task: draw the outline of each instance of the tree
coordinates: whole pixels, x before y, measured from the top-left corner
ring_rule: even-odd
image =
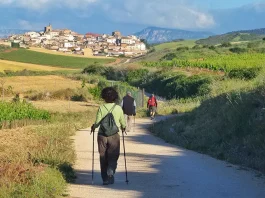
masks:
[[[145,44],[147,49],[150,49],[151,47],[151,46],[147,41],[146,39],[141,39],[139,40]]]
[[[227,43],[223,43],[222,42],[221,47],[231,47],[232,45],[232,44],[228,42]]]

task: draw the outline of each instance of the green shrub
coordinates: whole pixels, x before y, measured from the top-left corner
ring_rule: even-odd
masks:
[[[258,42],[251,42],[247,44],[247,47],[250,48],[254,48],[258,47],[260,43]]]
[[[192,49],[201,49],[201,46],[197,44],[198,45],[193,46]]]
[[[15,103],[4,102],[0,102],[0,121],[9,121],[26,119],[39,120],[49,120],[51,116],[50,115],[48,111],[36,109],[34,106],[28,103],[22,102],[23,103],[19,103],[13,102]]]
[[[217,48],[214,46],[210,46],[209,49],[211,50],[215,50]]]
[[[249,80],[253,79],[257,77],[261,69],[262,68],[246,68],[244,69],[236,69],[232,70],[228,73],[228,77],[231,78],[233,78],[245,80]]]
[[[178,56],[174,53],[168,53],[170,54],[166,54],[164,57],[163,56],[161,60],[172,60]]]
[[[231,48],[228,50],[234,53],[239,53],[237,54],[241,53],[244,53],[248,51],[244,48],[236,47],[232,48]]]
[[[96,64],[92,64],[88,66],[82,71],[82,74],[90,74],[101,75],[105,73],[105,67],[104,67],[101,65]]]
[[[153,92],[158,95],[164,97],[168,99],[189,98],[190,97],[203,96],[208,94],[210,90],[210,85],[211,81],[210,77],[197,75],[189,77],[183,74],[171,74],[167,73],[163,74],[158,73],[154,74],[153,75],[153,76],[149,78],[148,82],[144,84],[141,86],[146,88],[147,92]]]
[[[128,70],[122,69],[118,69],[111,67],[107,67],[105,71],[104,75],[108,80],[121,81],[126,81],[127,77]]]
[[[228,48],[226,47],[231,47],[232,45],[232,44],[228,42],[229,43],[223,43],[219,46],[221,47]]]
[[[131,84],[133,84],[140,81],[142,82],[147,80],[149,72],[149,70],[145,69],[140,69],[136,70],[129,71],[128,70],[127,77],[126,81]]]
[[[189,49],[189,47],[179,47],[175,50],[180,51],[188,51]]]

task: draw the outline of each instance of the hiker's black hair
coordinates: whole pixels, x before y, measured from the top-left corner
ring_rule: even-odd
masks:
[[[117,91],[112,87],[106,87],[108,88],[104,88],[101,93],[101,98],[105,100],[105,102],[109,103],[113,103],[117,101],[119,97]]]

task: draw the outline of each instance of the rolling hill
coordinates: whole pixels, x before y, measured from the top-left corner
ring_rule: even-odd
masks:
[[[229,33],[245,33],[252,34],[261,35],[265,35],[265,28],[262,28],[258,29],[246,30],[234,31]]]
[[[159,43],[163,43],[172,41],[180,39],[190,40],[195,39],[205,38],[209,36],[213,35],[213,33],[207,32],[203,32],[189,31],[177,29],[160,28],[156,27],[149,27],[139,32],[134,34],[137,36],[141,38],[142,39],[146,39],[148,43],[152,44]]]
[[[229,32],[225,34],[213,36],[211,36],[208,38],[199,40],[196,42],[197,44],[210,45],[215,45],[223,43],[234,42],[247,41],[251,41],[263,39],[265,36],[265,28],[260,28],[262,29],[244,30],[237,31],[231,32]]]

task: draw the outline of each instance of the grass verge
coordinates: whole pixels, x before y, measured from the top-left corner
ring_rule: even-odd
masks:
[[[205,101],[197,108],[190,113],[165,121],[156,124],[152,131],[156,135],[164,139],[168,142],[193,150],[210,155],[216,158],[255,169],[260,171],[265,172],[265,161],[263,156],[265,155],[265,113],[264,108],[265,104],[264,99],[265,94],[264,84],[252,90],[238,90],[223,94],[209,99]]]
[[[58,197],[64,194],[66,189],[66,181],[70,182],[74,180],[75,176],[73,170],[72,165],[75,159],[75,155],[72,143],[71,137],[75,132],[77,128],[82,128],[87,127],[94,118],[93,110],[88,112],[78,113],[70,113],[64,114],[58,113],[53,115],[51,119],[51,123],[41,126],[33,126],[12,130],[2,130],[0,137],[0,197],[7,198],[19,197],[24,198],[33,198],[37,197],[48,198]]]

